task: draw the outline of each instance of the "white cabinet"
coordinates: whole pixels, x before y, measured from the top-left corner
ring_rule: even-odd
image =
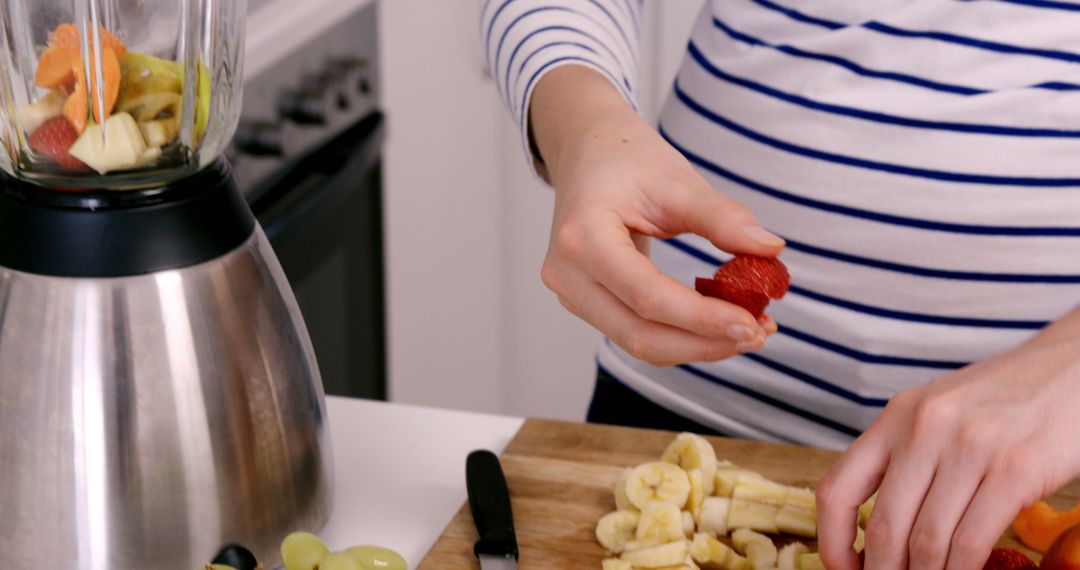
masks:
[[[384,194],[388,305],[389,391],[392,401],[518,415],[582,420],[593,384],[598,333],[566,312],[539,280],[539,271],[547,245],[553,194],[532,177],[523,158],[515,129],[482,65],[476,0],[382,0],[378,5],[383,100],[389,121]],[[702,0],[649,1],[642,46],[642,113],[652,118],[669,84]]]

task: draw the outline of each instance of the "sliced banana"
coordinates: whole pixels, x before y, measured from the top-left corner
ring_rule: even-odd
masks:
[[[720,497],[708,497],[704,499],[700,513],[697,522],[698,531],[711,533],[720,536],[728,534],[728,519],[731,502],[731,499]]]
[[[772,568],[777,564],[778,556],[777,548],[769,537],[747,528],[741,528],[734,531],[731,536],[735,550],[746,556],[754,570],[766,570]]]
[[[799,570],[798,561],[801,555],[809,553],[809,549],[805,544],[798,542],[792,542],[781,548],[778,553],[777,566],[779,570]]]
[[[629,499],[626,492],[627,483],[633,470],[632,468],[628,468],[621,473],[614,487],[614,497],[617,510],[639,510]]]
[[[621,557],[624,561],[630,562],[635,568],[662,568],[668,566],[677,566],[684,562],[688,553],[688,542],[684,539],[642,549],[624,552]]]
[[[660,503],[672,504],[681,509],[685,505],[690,492],[690,483],[685,471],[676,465],[668,462],[652,462],[640,465],[631,472],[626,485],[626,494],[630,501],[639,509],[643,510],[652,505]]]
[[[658,503],[645,508],[641,513],[636,530],[635,539],[637,543],[657,545],[684,539],[685,535],[683,522],[682,511],[674,505],[669,503]]]
[[[688,539],[692,537],[696,528],[696,522],[692,514],[688,511],[682,511],[681,515],[682,515],[683,528],[685,536]]]
[[[763,478],[757,479],[750,477],[738,479],[732,494],[732,499],[763,503],[778,506],[785,504],[788,495],[788,487]]]
[[[815,553],[808,554],[804,554],[799,557],[798,570],[827,570],[822,561],[819,554]]]
[[[679,466],[686,470],[699,469],[704,476],[703,483],[707,495],[711,494],[715,483],[715,475],[717,471],[717,460],[714,448],[705,438],[696,434],[685,432],[679,434],[663,453],[662,460]]]
[[[602,561],[602,570],[633,570],[633,565],[624,560],[618,559],[606,559]]]
[[[686,507],[696,519],[700,512],[703,501],[709,494],[704,485],[705,477],[704,473],[699,469],[692,469],[687,472],[688,479],[690,484],[690,491],[687,502]]]
[[[61,115],[66,97],[56,91],[51,91],[37,101],[18,106],[16,110],[16,121],[19,127],[27,133],[32,133],[49,120]]]
[[[180,94],[169,92],[154,92],[145,94],[123,102],[119,107],[118,111],[130,113],[138,122],[145,122],[168,118],[174,118],[179,119],[181,113],[182,99]]]
[[[596,527],[596,536],[599,543],[612,553],[622,553],[626,548],[628,543],[634,540],[640,517],[639,513],[635,511],[614,511],[601,518]]]
[[[783,532],[809,538],[816,538],[817,534],[816,519],[816,514],[809,510],[784,504],[777,513],[776,520],[776,524],[778,529]]]
[[[723,497],[732,497],[735,487],[740,481],[748,479],[764,479],[763,476],[753,471],[733,466],[719,467],[716,473],[713,495]]]
[[[857,553],[861,553],[865,548],[865,531],[861,528],[856,528],[856,536],[855,540],[853,544],[853,548]]]
[[[778,506],[761,503],[732,499],[728,516],[728,529],[739,529],[744,528],[756,531],[775,534],[779,531],[777,524]]]
[[[749,561],[737,553],[729,546],[721,542],[714,537],[706,533],[696,533],[689,549],[691,558],[696,562],[712,570],[752,570]]]
[[[865,529],[873,510],[876,500],[877,493],[876,493],[870,497],[858,508],[857,515],[857,526],[860,528]]]

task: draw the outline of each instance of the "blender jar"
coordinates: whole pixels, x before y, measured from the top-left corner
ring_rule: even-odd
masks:
[[[135,189],[159,186],[190,175],[219,158],[234,131],[240,112],[245,0],[4,0],[0,9],[0,87],[0,167],[7,174],[41,186],[58,189]]]

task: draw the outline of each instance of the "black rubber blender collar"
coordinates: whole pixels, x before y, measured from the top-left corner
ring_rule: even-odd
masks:
[[[94,191],[70,192],[47,189],[4,175],[0,182],[0,267],[28,273],[62,277],[97,278],[132,276],[185,267],[211,260],[237,248],[249,238],[255,226],[255,219],[235,184],[226,162],[221,161],[187,178],[156,188],[128,191]]]

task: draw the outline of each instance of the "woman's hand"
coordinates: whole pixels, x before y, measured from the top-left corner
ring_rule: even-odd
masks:
[[[541,277],[568,309],[597,328],[634,356],[658,365],[722,359],[737,353],[759,349],[776,325],[765,316],[759,323],[744,308],[703,296],[660,272],[648,257],[648,237],[665,238],[688,232],[703,236],[725,251],[770,256],[778,255],[784,241],[762,229],[747,208],[711,188],[685,159],[635,114],[615,88],[597,72],[583,66],[565,66],[548,73],[536,87],[530,112],[532,132],[556,194],[552,234]]]
[[[999,538],[1020,509],[1052,493],[1080,472],[1080,351],[1079,319],[1074,313],[1022,347],[941,377],[927,385],[900,393],[892,399],[877,422],[852,445],[818,488],[819,544],[823,560],[830,570],[855,570],[861,567],[852,549],[858,506],[881,486],[866,532],[865,568],[871,570],[914,569],[980,570]]]

